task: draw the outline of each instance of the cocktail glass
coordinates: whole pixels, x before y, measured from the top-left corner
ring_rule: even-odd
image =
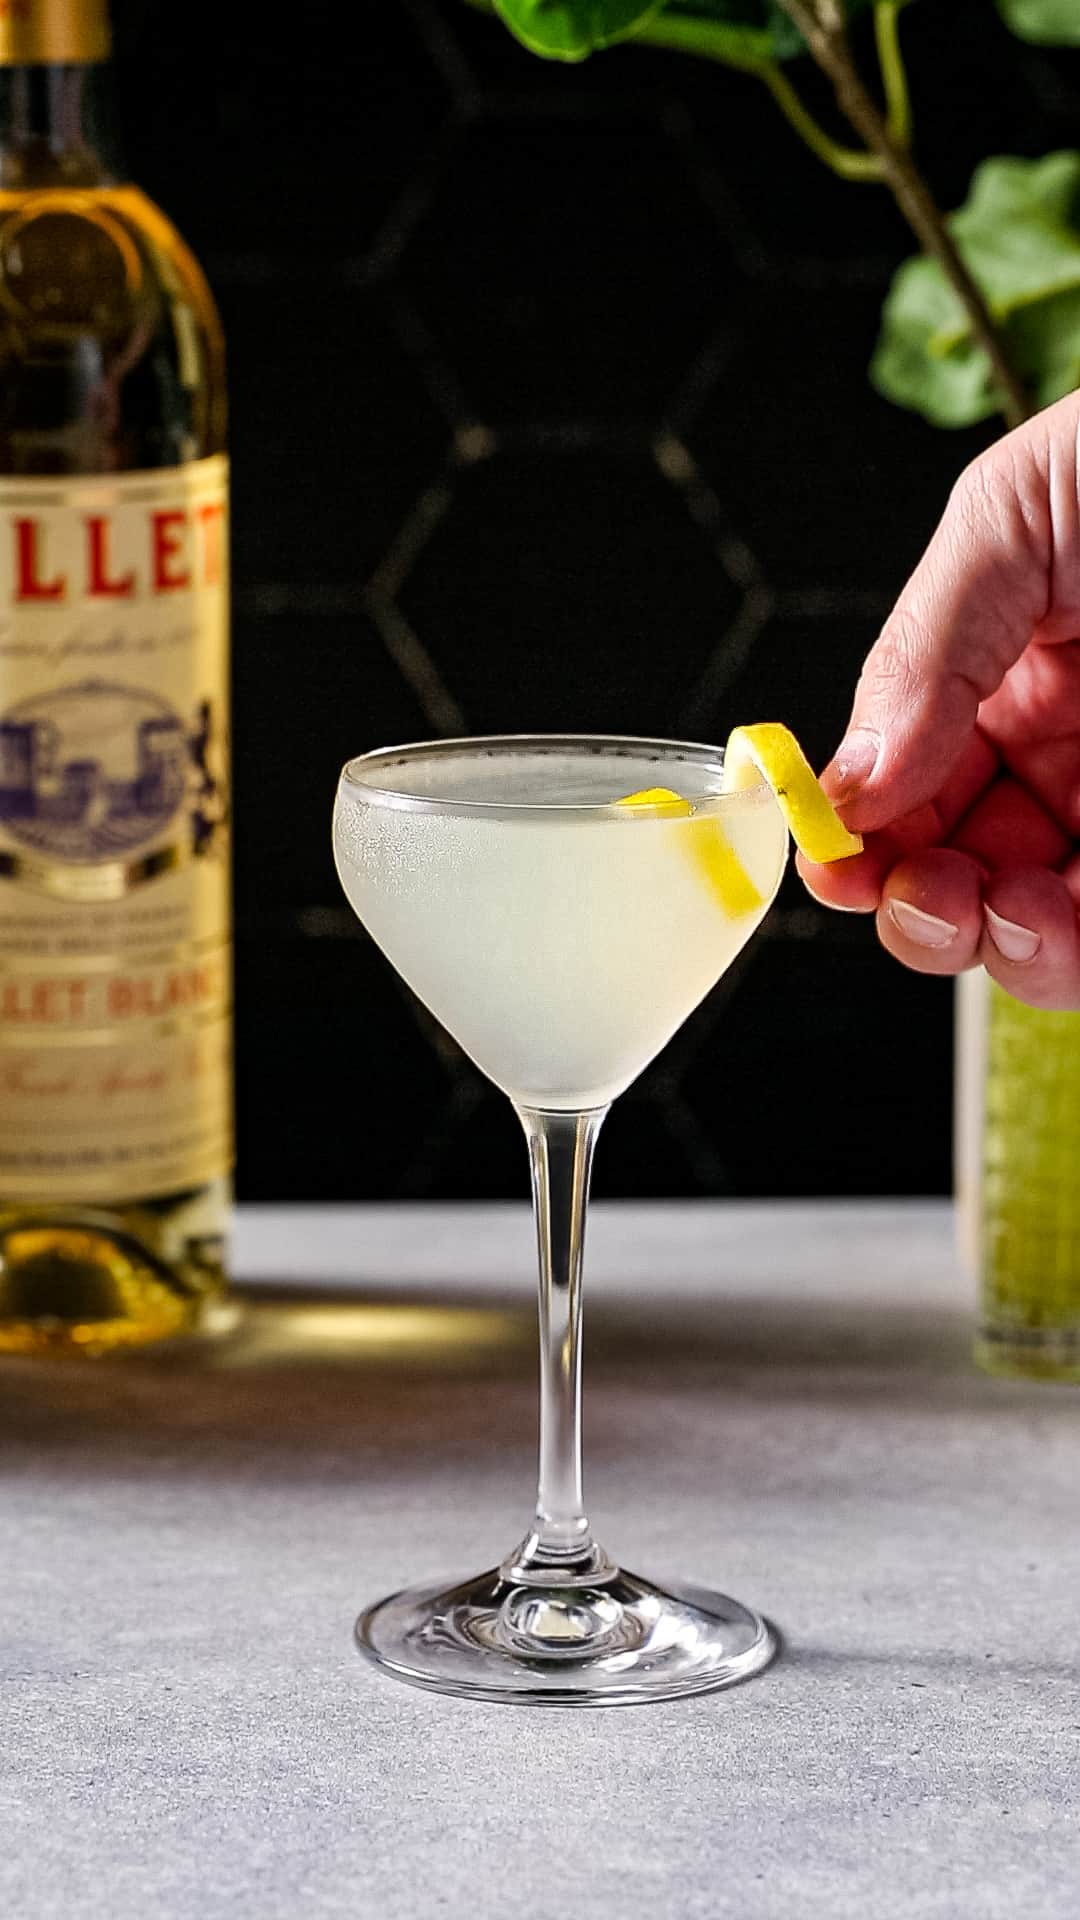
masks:
[[[474,1577],[398,1592],[367,1609],[356,1625],[361,1650],[402,1679],[450,1694],[561,1705],[630,1703],[695,1693],[741,1681],[768,1664],[776,1640],[762,1617],[728,1596],[683,1585],[661,1587],[619,1568],[594,1538],[583,1504],[581,1432],[581,1275],[591,1157],[606,1112],[716,983],[765,915],[780,883],[787,850],[787,829],[768,785],[724,793],[721,751],[700,745],[615,737],[512,736],[444,741],[373,752],[348,762],[341,776],[334,817],[334,853],[343,888],[363,925],[417,996],[512,1102],[528,1139],[539,1256],[540,1401],[538,1490],[532,1528],[499,1567]],[[658,799],[619,806],[628,794],[678,794],[689,808]]]

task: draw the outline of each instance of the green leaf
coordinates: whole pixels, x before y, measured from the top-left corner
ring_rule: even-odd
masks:
[[[761,58],[784,59],[805,51],[805,41],[777,0],[669,0],[664,10],[666,16],[689,20],[700,20],[724,31],[726,37],[741,41]]]
[[[741,53],[760,60],[784,61],[806,53],[806,41],[778,0],[669,0],[663,10],[666,17],[708,22],[714,29],[723,28],[726,38],[737,44]],[[844,11],[849,21],[872,4],[872,0],[844,0]]]
[[[871,382],[882,395],[906,409],[919,412],[934,425],[946,427],[965,426],[993,414],[998,409],[984,356],[964,339],[947,352],[938,346],[947,328],[955,328],[962,311],[936,262],[920,258],[905,263],[895,276],[883,309],[882,328],[870,367]]]
[[[997,0],[998,9],[1006,25],[1019,37],[1035,44],[1069,46],[1080,46],[1080,7],[1075,0]]]
[[[668,0],[662,9],[663,23],[675,21],[680,29],[679,50],[693,55],[695,29],[700,29],[700,49],[714,59],[726,60],[739,69],[753,69],[777,58],[764,0]]]
[[[693,52],[693,26],[700,22],[703,48],[707,42],[711,58],[729,59],[732,65],[743,68],[759,66],[766,61],[784,61],[806,52],[805,41],[778,0],[601,0],[492,0],[492,4],[512,33],[531,51],[547,58],[579,63],[595,51],[637,35],[658,13],[684,24],[689,31],[683,50]],[[849,20],[872,4],[873,0],[843,0]]]
[[[578,63],[594,52],[632,35],[652,14],[660,11],[664,0],[494,0],[495,8],[513,34],[531,51],[546,58]]]
[[[1073,389],[1080,381],[1080,152],[1060,152],[1036,161],[999,157],[986,160],[976,172],[967,203],[950,218],[949,226],[966,265],[985,297],[1008,359],[1034,400],[1041,406]],[[1003,404],[984,353],[973,339],[966,311],[936,261],[921,257],[904,264],[897,273],[884,306],[881,332],[871,366],[871,380],[884,396],[942,426],[963,426],[993,415]]]

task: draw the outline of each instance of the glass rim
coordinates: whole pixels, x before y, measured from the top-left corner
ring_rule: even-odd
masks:
[[[374,805],[443,814],[594,817],[619,821],[632,817],[663,815],[670,803],[660,802],[635,808],[631,817],[616,801],[577,802],[471,799],[458,795],[419,794],[397,784],[379,785],[360,773],[384,762],[388,768],[411,760],[448,758],[470,752],[511,755],[562,751],[600,757],[605,754],[676,759],[683,755],[689,764],[708,765],[720,773],[724,760],[724,748],[706,743],[659,737],[615,734],[526,733],[459,736],[383,746],[349,758],[342,768],[338,784]],[[773,797],[767,783],[763,779],[727,793],[710,790],[681,790],[678,797],[692,806],[696,817],[759,803]]]

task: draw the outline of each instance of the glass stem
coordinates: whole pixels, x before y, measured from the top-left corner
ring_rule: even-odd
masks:
[[[607,1107],[575,1114],[519,1107],[529,1147],[539,1263],[540,1393],[538,1490],[533,1529],[502,1571],[511,1580],[558,1584],[593,1583],[615,1571],[593,1539],[583,1504],[581,1395],[582,1325],[581,1279],[588,1194],[594,1148]]]

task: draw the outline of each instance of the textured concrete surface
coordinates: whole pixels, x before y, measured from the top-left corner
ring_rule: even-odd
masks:
[[[632,1566],[720,1584],[766,1608],[787,1636],[783,1660],[745,1688],[684,1703],[602,1712],[476,1706],[414,1692],[367,1669],[349,1646],[357,1605],[407,1578],[479,1568],[510,1545],[529,1511],[534,1419],[530,1228],[516,1208],[261,1212],[243,1217],[238,1242],[252,1305],[230,1338],[183,1354],[77,1369],[7,1363],[0,1371],[0,1912],[19,1919],[212,1920],[226,1916],[561,1920],[568,1911],[604,1920],[788,1920],[794,1913],[838,1920],[1072,1920],[1080,1871],[1080,1405],[1074,1392],[981,1380],[968,1366],[969,1290],[955,1265],[944,1207],[695,1206],[598,1209],[590,1249],[587,1423],[590,1505],[604,1540]]]

